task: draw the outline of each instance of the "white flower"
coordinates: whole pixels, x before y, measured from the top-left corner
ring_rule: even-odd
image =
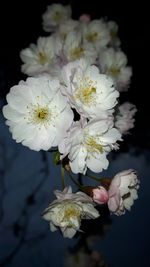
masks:
[[[119,40],[117,33],[118,35],[118,26],[116,22],[114,21],[108,21],[107,23],[107,27],[108,27],[111,39],[110,40],[110,44],[115,47],[119,47],[121,43],[120,38]]]
[[[64,158],[67,154],[70,161],[70,166],[73,173],[81,173],[85,174],[87,169],[88,168],[94,172],[98,173],[102,171],[103,169],[107,169],[109,163],[106,157],[109,152],[113,149],[117,149],[119,147],[116,143],[117,140],[121,140],[121,135],[117,129],[113,128],[113,124],[111,118],[100,120],[94,120],[87,123],[85,119],[74,123],[70,129],[67,137],[60,143],[59,148],[60,153],[62,153]]]
[[[64,40],[65,40],[67,36],[70,32],[78,30],[80,26],[80,22],[76,20],[70,19],[71,20],[67,20],[60,24],[58,28],[57,35],[58,33],[60,37]]]
[[[29,147],[30,149],[38,151],[41,149],[46,150],[50,149],[53,146],[57,146],[61,140],[64,136],[65,138],[66,132],[72,123],[73,119],[73,113],[69,106],[65,97],[61,95],[60,90],[60,85],[58,79],[51,79],[45,76],[37,78],[28,78],[25,83],[22,81],[17,85],[11,88],[10,92],[7,96],[8,105],[4,106],[3,111],[5,117],[12,133],[12,137],[18,142],[22,142],[22,144]]]
[[[55,45],[55,40],[52,36],[50,37],[39,37],[37,41],[37,45],[33,44],[31,44],[29,48],[23,49],[20,54],[20,56],[22,60],[24,63],[22,66],[22,72],[30,76],[39,75],[37,74],[46,73],[50,73],[50,68],[54,69],[54,63],[56,62]]]
[[[93,20],[88,23],[86,23],[84,24],[82,30],[83,28],[83,37],[86,43],[87,42],[92,43],[96,48],[98,52],[100,49],[100,48],[106,47],[110,40],[110,35],[109,30],[106,24],[103,20]]]
[[[117,90],[115,90],[112,79],[105,75],[99,73],[99,69],[95,66],[90,66],[89,62],[85,60],[79,60],[69,63],[63,67],[62,72],[62,77],[64,85],[62,89],[63,94],[67,95],[70,102],[82,116],[89,118],[93,118],[97,117],[102,116],[103,113],[113,113],[113,107],[117,104],[117,100],[116,100],[119,95]]]
[[[121,51],[116,51],[112,48],[108,48],[107,50],[101,51],[99,59],[100,69],[101,71],[112,78],[119,91],[125,91],[129,88],[128,87],[132,73],[132,71],[131,67],[126,66],[127,64],[127,58],[125,54]]]
[[[50,32],[52,31],[63,22],[66,20],[70,19],[71,15],[71,9],[70,5],[64,6],[63,5],[54,3],[48,6],[46,11],[43,15],[42,17],[43,19],[43,27],[46,32]]]
[[[75,193],[77,194],[73,194],[72,191],[71,187],[67,187],[69,188],[65,188],[63,192],[57,190],[55,191],[54,192],[58,200],[54,200],[43,213],[43,218],[46,220],[50,221],[50,225],[51,231],[56,231],[59,227],[62,232],[64,237],[72,238],[75,234],[80,228],[82,218],[83,219],[94,219],[100,216],[98,212],[94,207],[92,199],[86,195],[87,194],[80,192]]]
[[[81,32],[79,31],[73,31],[69,33],[68,34],[66,38],[64,43],[63,50],[64,55],[67,59],[69,61],[73,61],[78,59],[83,58],[89,59],[90,63],[95,63],[97,56],[98,56],[96,51],[93,45],[85,43],[87,44],[82,43],[82,39]]]
[[[117,215],[121,215],[125,213],[125,209],[130,210],[131,210],[131,207],[136,199],[138,198],[137,191],[139,188],[139,181],[136,174],[133,170],[129,169],[130,170],[126,170],[119,173],[114,177],[112,181],[108,192],[109,196],[108,206],[110,211]]]
[[[137,111],[136,106],[128,102],[126,102],[124,103],[118,107],[118,112],[115,117],[115,127],[119,130],[121,134],[127,134],[129,130],[133,128],[134,126],[135,119],[134,116]]]

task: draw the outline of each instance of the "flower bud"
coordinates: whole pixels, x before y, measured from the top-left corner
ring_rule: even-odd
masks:
[[[91,19],[90,15],[88,14],[82,14],[79,19],[81,22],[89,22]]]
[[[102,186],[98,186],[98,187],[93,189],[92,191],[93,195],[92,197],[94,202],[99,203],[97,204],[102,204],[107,203],[109,198],[107,190],[103,187]]]

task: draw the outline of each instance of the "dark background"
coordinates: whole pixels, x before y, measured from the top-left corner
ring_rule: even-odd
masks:
[[[103,17],[116,21],[119,27],[119,35],[122,44],[121,47],[127,56],[129,65],[133,67],[133,75],[130,88],[128,93],[122,93],[121,101],[130,101],[136,105],[138,110],[136,117],[135,127],[125,139],[120,149],[121,153],[113,159],[108,170],[105,174],[111,177],[118,172],[124,169],[133,168],[137,170],[141,181],[139,199],[132,208],[132,212],[120,217],[112,217],[112,220],[102,215],[101,219],[96,228],[95,224],[87,227],[86,233],[95,230],[101,238],[100,242],[97,246],[98,249],[102,249],[109,267],[150,267],[149,248],[150,233],[149,229],[150,221],[150,211],[149,207],[150,199],[150,126],[149,113],[150,101],[149,92],[150,88],[149,59],[149,8],[144,1],[135,2],[129,1],[119,1],[93,0],[54,1],[50,0],[34,1],[36,0],[10,1],[0,1],[0,97],[4,102],[6,94],[9,92],[11,86],[16,84],[21,80],[27,77],[22,74],[20,69],[21,63],[19,56],[20,50],[29,46],[30,43],[35,43],[39,36],[46,36],[46,33],[42,30],[41,17],[46,10],[46,6],[54,2],[58,2],[66,4],[71,3],[73,14],[73,18],[77,19],[83,13],[89,13],[93,19]],[[3,116],[0,113],[0,212],[2,208],[4,214],[0,215],[0,267],[41,267],[62,266],[62,259],[65,254],[65,247],[76,244],[76,240],[69,240],[63,239],[60,233],[51,233],[47,224],[40,217],[41,213],[52,198],[54,189],[60,188],[59,171],[58,166],[54,167],[51,158],[47,157],[48,161],[39,153],[34,152],[14,142],[5,125]],[[102,238],[104,228],[110,232],[106,234],[106,239]],[[48,173],[48,167],[50,170],[50,176]]]
[[[9,91],[10,87],[18,83],[19,79],[25,79],[25,76],[20,71],[21,62],[19,55],[20,50],[29,46],[30,43],[35,43],[39,36],[45,36],[46,34],[42,29],[42,20],[41,16],[46,11],[46,6],[54,2],[60,2],[64,4],[71,4],[73,12],[73,18],[77,18],[83,13],[89,13],[93,19],[95,18],[106,17],[117,22],[119,26],[119,36],[122,43],[121,48],[127,55],[129,64],[133,69],[133,75],[129,92],[128,94],[122,94],[124,99],[132,102],[137,105],[138,111],[136,119],[136,125],[138,130],[138,134],[136,142],[149,147],[149,96],[149,47],[148,43],[149,35],[149,22],[148,5],[146,5],[146,1],[139,1],[133,2],[128,0],[124,1],[87,0],[57,1],[47,0],[37,1],[33,0],[19,1],[6,1],[2,0],[0,6],[0,25],[1,29],[0,54],[0,95],[5,98],[5,96]],[[131,141],[135,142],[135,138]]]

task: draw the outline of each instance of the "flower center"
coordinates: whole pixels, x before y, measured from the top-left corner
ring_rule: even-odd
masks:
[[[120,70],[120,68],[116,67],[112,67],[114,66],[110,67],[107,71],[107,75],[110,76],[115,76],[115,78],[118,74],[119,76]]]
[[[94,43],[96,40],[98,36],[98,33],[96,32],[92,32],[94,33],[90,33],[86,35],[86,38],[88,42],[90,42]]]
[[[74,217],[79,218],[80,218],[81,212],[77,206],[77,205],[70,204],[66,204],[65,206],[63,219],[65,219],[65,221],[69,221],[70,219]]]
[[[27,106],[27,110],[28,110],[27,116],[24,117],[24,119],[26,119],[28,123],[30,123],[41,126],[42,125],[46,126],[51,122],[52,118],[52,113],[49,109],[48,106],[43,107],[38,104],[36,105],[30,104],[32,105]]]
[[[34,112],[35,119],[40,122],[48,119],[49,115],[50,115],[49,112],[48,108],[43,108],[45,107],[41,108],[43,107],[38,107]]]
[[[103,146],[96,141],[95,138],[96,137],[88,136],[85,142],[86,147],[88,152],[92,153],[96,152],[97,153],[103,153]]]
[[[73,49],[72,49],[71,53],[71,57],[73,60],[78,59],[83,55],[84,51],[85,50],[81,47],[77,47]]]
[[[85,77],[83,81],[80,82],[80,86],[78,90],[76,90],[75,94],[75,98],[79,99],[83,104],[88,105],[94,102],[95,102],[96,98],[96,82],[95,82],[91,80],[87,77]]]
[[[62,20],[63,16],[62,12],[58,11],[56,11],[53,16],[53,20],[58,23]]]
[[[43,65],[47,63],[48,62],[48,58],[47,54],[43,51],[42,51],[40,52],[39,52],[38,56],[38,60],[41,65]]]

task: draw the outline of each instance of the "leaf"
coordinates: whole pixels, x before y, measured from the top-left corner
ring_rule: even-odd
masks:
[[[53,156],[53,162],[55,165],[59,165],[60,163],[60,155],[59,151],[56,151]]]

